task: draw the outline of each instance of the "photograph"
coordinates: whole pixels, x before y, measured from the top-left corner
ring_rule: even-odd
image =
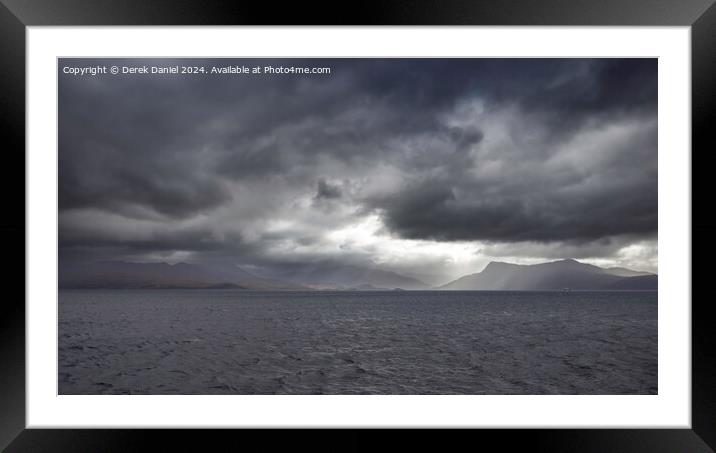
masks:
[[[57,391],[59,395],[658,395],[658,58],[337,58],[57,58],[57,223]]]

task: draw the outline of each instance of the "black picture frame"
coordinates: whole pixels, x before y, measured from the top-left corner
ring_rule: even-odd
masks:
[[[712,81],[716,80],[716,7],[713,0],[545,0],[541,1],[513,0],[489,1],[374,0],[349,3],[289,2],[280,5],[260,1],[140,0],[0,0],[0,85],[2,153],[5,171],[2,178],[4,211],[0,225],[4,236],[7,268],[4,275],[7,286],[17,290],[25,279],[25,240],[25,199],[18,196],[25,186],[25,34],[27,26],[146,25],[446,25],[690,26],[692,42],[692,242],[701,238],[692,255],[692,429],[666,430],[660,429],[463,430],[440,442],[442,449],[492,441],[499,442],[501,451],[527,447],[534,451],[707,452],[716,449],[716,343],[708,314],[709,298],[695,296],[704,286],[708,266],[697,266],[698,261],[714,255],[716,248],[710,238],[716,230],[716,222],[709,219],[708,213],[694,209],[698,202],[702,205],[710,199],[705,173],[710,166],[705,163],[713,144],[713,128],[707,119],[716,117],[714,107],[716,100]],[[18,294],[14,292],[0,303],[0,446],[9,452],[34,451],[129,451],[148,446],[147,440],[171,440],[189,450],[199,444],[202,450],[211,450],[212,445],[241,436],[242,442],[259,439],[269,446],[278,441],[293,447],[303,444],[316,448],[316,441],[306,432],[292,431],[290,436],[269,436],[264,432],[230,431],[96,430],[25,429],[25,283]],[[372,431],[333,430],[331,436],[340,438],[341,450],[362,450],[372,448]],[[425,444],[425,432],[412,432],[401,440],[401,447]]]

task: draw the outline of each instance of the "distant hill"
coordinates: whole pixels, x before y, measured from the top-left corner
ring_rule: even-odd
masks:
[[[646,275],[642,275],[630,277],[627,277],[615,282],[604,289],[615,290],[656,290],[658,287],[658,276],[653,274]]]
[[[402,289],[413,290],[430,289],[430,286],[419,280],[401,275],[394,272],[372,268],[353,265],[337,265],[333,263],[320,263],[302,266],[298,269],[277,274],[276,278],[321,289],[373,289]]]
[[[284,272],[269,278],[256,276],[236,266],[226,265],[206,265],[183,263],[171,264],[163,263],[141,263],[117,261],[106,261],[94,263],[74,264],[63,263],[59,268],[59,288],[135,288],[139,289],[162,288],[229,288],[259,290],[298,290],[321,289],[358,290],[429,289],[429,286],[420,281],[391,272],[351,265],[308,264],[292,272]]]
[[[211,288],[223,288],[269,290],[300,290],[308,288],[298,284],[257,277],[235,266],[216,267],[184,263],[171,264],[163,263],[139,263],[116,261],[105,261],[105,262],[74,264],[64,264],[59,266],[59,288],[145,289],[160,288],[170,289]]]
[[[610,290],[657,290],[657,276],[653,274],[645,274],[621,268],[606,269],[571,259],[563,260],[533,265],[522,265],[499,262],[490,262],[483,271],[478,273],[467,275],[440,287],[440,289],[455,290]]]
[[[621,267],[614,267],[610,268],[605,268],[604,271],[610,274],[625,277],[645,276],[654,275],[654,274],[648,272],[638,271],[633,270]]]

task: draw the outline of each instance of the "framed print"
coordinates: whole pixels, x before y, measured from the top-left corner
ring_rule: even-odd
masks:
[[[25,186],[23,201],[7,196],[15,212],[3,224],[9,238],[24,235],[24,297],[10,297],[3,307],[3,443],[9,451],[125,448],[144,436],[168,436],[153,428],[362,428],[332,431],[357,449],[372,440],[370,428],[476,428],[459,433],[465,439],[494,439],[516,449],[520,441],[551,451],[711,451],[716,442],[713,345],[704,300],[692,278],[709,267],[692,265],[692,240],[703,236],[693,257],[709,257],[712,224],[691,207],[708,191],[699,173],[710,129],[714,9],[710,2],[610,5],[428,3],[363,4],[346,22],[319,6],[267,12],[254,4],[122,4],[24,3],[7,1],[2,7],[3,94],[10,168],[23,166],[23,182],[6,178],[8,195]],[[232,431],[199,432],[200,438],[231,439]],[[8,281],[21,281],[17,268]]]

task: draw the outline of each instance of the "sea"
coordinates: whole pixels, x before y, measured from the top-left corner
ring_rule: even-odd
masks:
[[[58,305],[58,393],[63,394],[491,394],[657,394],[657,292],[367,291],[256,292],[241,290],[60,290]]]

